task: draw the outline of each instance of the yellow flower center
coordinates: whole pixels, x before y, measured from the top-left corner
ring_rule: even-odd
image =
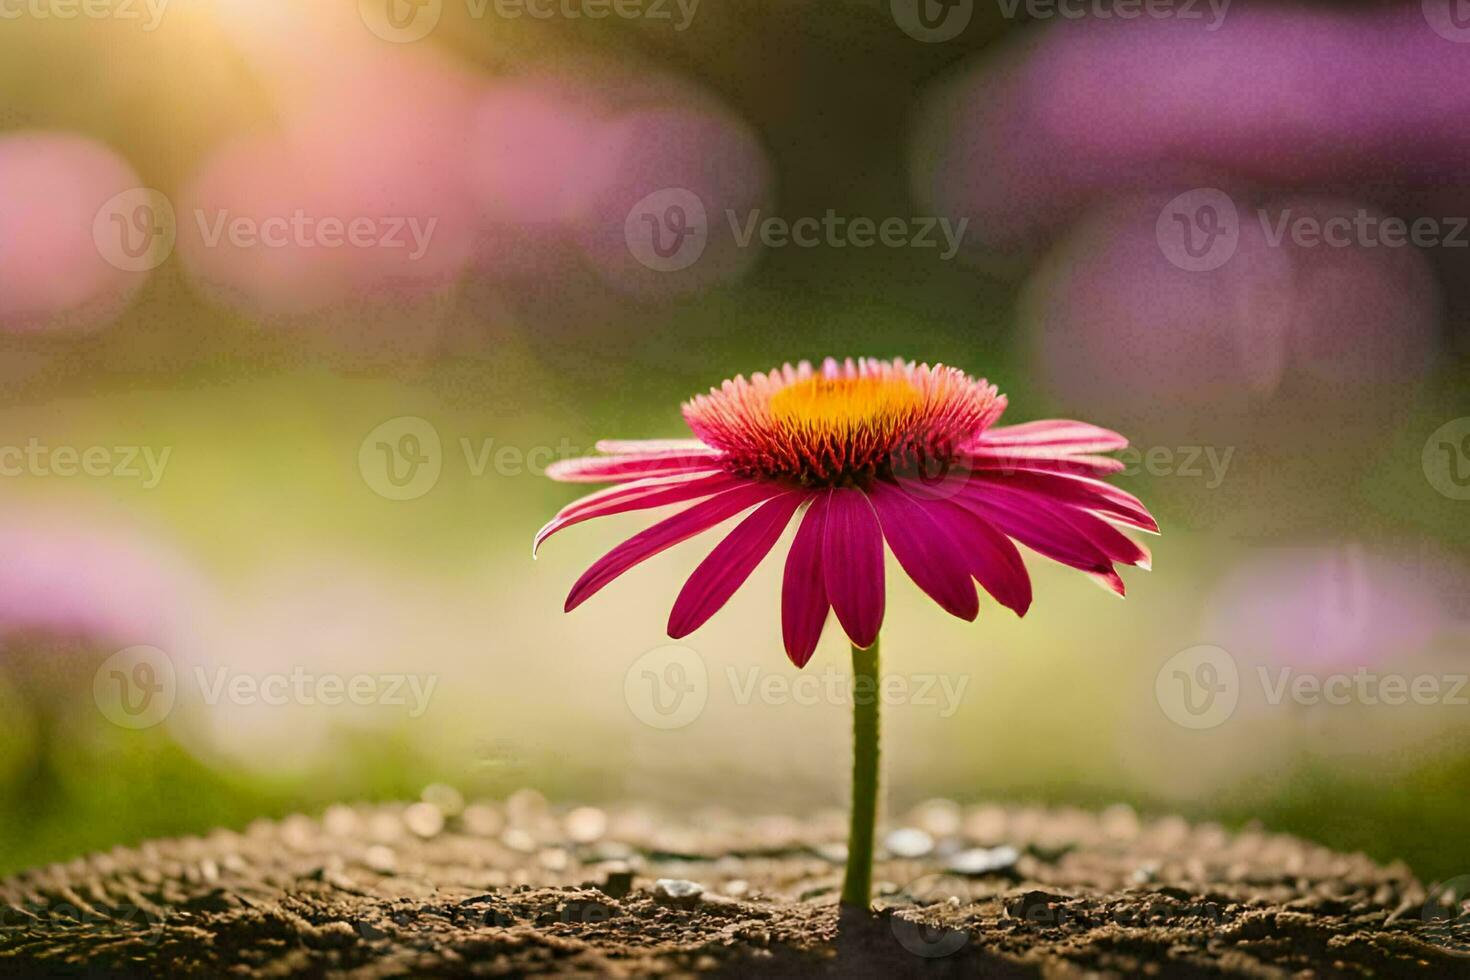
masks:
[[[907,379],[895,377],[822,378],[814,377],[779,390],[771,397],[770,410],[773,420],[785,430],[824,435],[843,440],[859,435],[890,433],[917,411],[922,401],[921,395]]]

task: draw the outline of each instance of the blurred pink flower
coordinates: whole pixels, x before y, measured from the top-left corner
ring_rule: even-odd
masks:
[[[86,329],[101,326],[122,311],[146,278],[146,273],[127,271],[108,262],[94,237],[94,222],[100,209],[114,196],[140,187],[140,178],[120,156],[100,143],[77,134],[54,132],[22,132],[0,135],[0,329],[29,332],[53,329]]]
[[[1283,547],[1248,555],[1231,567],[1212,595],[1202,636],[1245,661],[1302,667],[1371,667],[1397,657],[1418,654],[1453,621],[1452,611],[1446,608],[1440,586],[1447,569],[1349,543],[1341,546]]]
[[[1033,251],[1091,201],[1124,190],[1175,184],[1209,186],[1225,180],[1316,188],[1331,184],[1343,191],[1378,186],[1388,176],[1395,185],[1451,184],[1470,148],[1470,135],[1460,123],[1470,108],[1464,46],[1449,43],[1429,28],[1417,4],[1358,11],[1234,5],[1214,30],[1207,19],[1083,19],[1027,30],[1006,50],[934,92],[914,145],[916,194],[944,214],[969,214],[979,246],[1003,252]]]
[[[8,503],[0,520],[0,638],[110,646],[151,645],[175,653],[199,602],[200,582],[195,571],[164,539],[149,534],[134,525],[52,507],[31,507]]]
[[[1221,266],[1202,271],[1177,266],[1157,223],[1175,192],[1133,196],[1095,209],[1062,239],[1034,274],[1023,296],[1021,319],[1029,334],[1037,375],[1063,404],[1102,405],[1159,435],[1217,438],[1223,424],[1277,397],[1307,401],[1324,416],[1363,409],[1363,392],[1378,385],[1413,384],[1426,375],[1440,346],[1440,292],[1423,254],[1414,248],[1299,246],[1288,235],[1276,243],[1270,239],[1281,216],[1323,223],[1335,216],[1352,216],[1360,209],[1333,201],[1296,196],[1263,203],[1258,221],[1257,198],[1237,197],[1233,254]]]

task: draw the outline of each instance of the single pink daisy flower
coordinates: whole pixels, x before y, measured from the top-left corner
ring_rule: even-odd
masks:
[[[690,505],[624,542],[591,566],[571,589],[564,608],[570,612],[638,562],[750,510],[689,577],[673,606],[667,633],[677,639],[699,628],[726,603],[805,507],[786,561],[781,599],[785,652],[801,668],[812,656],[831,610],[856,648],[867,649],[877,641],[885,610],[884,541],[908,576],[947,612],[973,622],[979,611],[976,582],[998,602],[1023,616],[1032,601],[1031,582],[1014,542],[1089,575],[1122,596],[1125,588],[1114,563],[1148,567],[1150,553],[1114,525],[1157,533],[1159,526],[1137,498],[1097,478],[1122,469],[1120,461],[1097,454],[1122,449],[1128,440],[1114,432],[1074,420],[1044,420],[997,428],[1007,401],[994,386],[951,367],[894,360],[826,360],[818,370],[807,362],[732,380],[682,406],[694,439],[598,442],[600,456],[561,461],[547,469],[553,480],[617,484],[567,505],[536,535],[535,548],[559,530],[597,517],[676,504]]]

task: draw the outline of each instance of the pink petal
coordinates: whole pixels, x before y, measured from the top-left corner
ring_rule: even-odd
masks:
[[[1039,420],[1010,426],[995,427],[985,430],[978,441],[980,446],[1043,449],[1050,455],[1106,452],[1126,448],[1129,441],[1119,433],[1086,423],[1070,420]]]
[[[641,454],[653,452],[668,452],[689,453],[712,449],[699,439],[655,439],[653,440],[599,440],[594,447],[599,452],[613,454]]]
[[[1009,538],[977,514],[952,501],[940,501],[938,507],[930,511],[931,515],[943,525],[968,556],[971,574],[997,602],[1023,617],[1029,609],[1033,594],[1028,572],[1018,550]]]
[[[558,461],[547,467],[546,476],[564,482],[617,482],[641,478],[718,470],[719,453],[711,450],[704,452],[683,451],[580,458]]]
[[[1120,596],[1126,597],[1125,585],[1120,575],[1114,570],[1110,569],[1106,572],[1087,571],[1086,575],[1104,588],[1115,593]]]
[[[710,495],[742,485],[749,482],[722,472],[706,476],[682,477],[672,482],[653,482],[651,486],[630,488],[628,484],[613,488],[597,501],[584,498],[569,505],[539,531],[533,542],[533,558],[543,542],[562,529],[594,518],[638,510],[654,508]]]
[[[905,491],[889,483],[876,482],[868,495],[880,523],[884,537],[899,563],[919,587],[949,613],[971,622],[978,616],[979,602],[966,558],[957,548],[956,540],[929,512],[934,503],[921,504]]]
[[[1139,499],[1123,490],[1098,480],[1083,477],[1030,471],[1017,471],[1005,473],[978,473],[974,478],[975,482],[1043,496],[1054,501],[1099,512],[1122,523],[1155,533],[1159,530],[1157,523]]]
[[[956,502],[980,516],[1005,534],[1042,555],[1066,565],[1088,571],[1111,572],[1111,563],[1105,554],[1072,525],[1060,520],[1045,503],[1025,498],[1018,499],[1004,491],[986,488],[982,494],[971,489],[955,498]]]
[[[782,624],[784,645],[789,658],[799,668],[804,667],[813,654],[822,633],[830,606],[827,595],[822,557],[828,495],[820,492],[813,497],[790,549],[784,571],[782,595]]]
[[[668,624],[668,633],[671,638],[682,638],[701,626],[724,605],[745,581],[775,544],[807,496],[805,492],[792,492],[772,499],[762,504],[716,546],[685,583],[673,607]]]
[[[1023,471],[1052,472],[1088,476],[1101,476],[1119,472],[1126,468],[1124,463],[1114,458],[1092,455],[1044,455],[1032,450],[1021,451],[1002,447],[993,448],[980,447],[968,452],[963,461],[974,471],[987,471],[1016,472]]]
[[[565,610],[569,612],[621,574],[644,560],[723,521],[764,500],[784,492],[782,487],[769,483],[749,483],[698,503],[643,531],[619,545],[592,565],[573,586],[566,601]]]
[[[840,623],[853,643],[860,648],[867,648],[876,640],[883,618],[885,605],[883,535],[872,506],[863,492],[854,488],[845,487],[829,490],[823,549],[823,565],[828,597]]]
[[[1015,511],[1027,511],[1045,519],[1058,529],[1069,527],[1090,545],[1107,556],[1108,561],[1120,561],[1124,564],[1140,564],[1147,567],[1151,560],[1147,549],[1100,518],[1083,510],[1023,491],[997,486],[975,485],[971,484],[968,492],[976,500],[1010,508]]]

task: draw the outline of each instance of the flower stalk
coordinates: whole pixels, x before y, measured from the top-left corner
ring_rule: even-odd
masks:
[[[879,645],[876,639],[868,648],[852,647],[853,681],[853,725],[854,747],[852,777],[852,795],[846,869],[840,901],[843,906],[867,911],[870,907],[873,856],[879,782]]]

